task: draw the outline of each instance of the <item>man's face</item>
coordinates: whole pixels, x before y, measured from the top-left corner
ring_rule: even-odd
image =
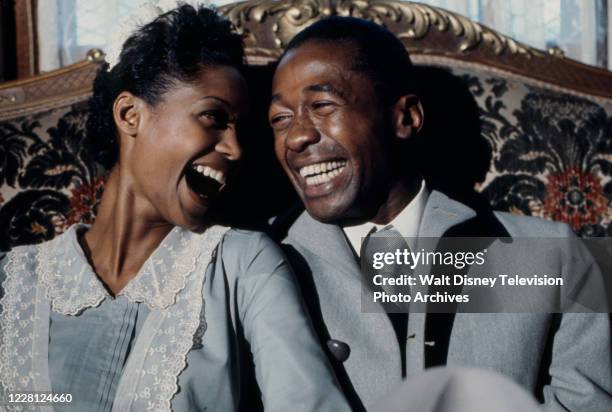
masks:
[[[275,136],[275,151],[278,159],[310,214],[318,220],[328,222],[350,218],[359,218],[365,213],[371,197],[384,185],[390,169],[388,151],[384,141],[391,121],[382,107],[371,80],[366,74],[352,70],[352,48],[327,42],[320,43],[310,42],[291,50],[281,61],[274,76],[269,120]]]

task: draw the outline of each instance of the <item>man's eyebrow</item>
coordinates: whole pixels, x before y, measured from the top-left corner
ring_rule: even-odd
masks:
[[[315,84],[307,86],[305,89],[308,92],[321,92],[330,93],[340,98],[344,98],[344,94],[339,90],[332,85],[328,83],[322,84]],[[271,95],[270,104],[278,102],[281,98],[281,93]]]
[[[344,98],[344,94],[339,90],[332,85],[328,83],[323,83],[325,84],[316,84],[310,85],[306,87],[306,91],[313,92],[321,92],[330,93],[340,98]]]

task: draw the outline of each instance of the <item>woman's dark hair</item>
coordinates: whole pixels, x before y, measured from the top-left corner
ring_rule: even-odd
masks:
[[[138,29],[127,39],[123,45],[118,63],[109,72],[107,63],[98,72],[94,82],[93,94],[89,101],[89,115],[87,123],[87,135],[95,159],[108,169],[116,163],[118,156],[117,130],[114,122],[112,110],[115,98],[123,91],[127,91],[142,99],[151,105],[155,105],[176,81],[187,83],[194,82],[205,65],[228,65],[242,71],[244,62],[244,53],[242,41],[239,35],[233,32],[229,21],[218,15],[216,11],[202,6],[195,8],[189,5],[181,5]]]

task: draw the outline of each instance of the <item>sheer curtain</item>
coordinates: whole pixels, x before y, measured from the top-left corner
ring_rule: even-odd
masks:
[[[38,41],[39,47],[39,66],[42,72],[59,68],[85,59],[87,51],[96,48],[103,49],[108,39],[110,32],[116,23],[126,18],[132,11],[145,2],[157,2],[154,0],[46,0],[37,2]],[[210,4],[223,5],[233,0],[218,0],[205,2]]]
[[[569,57],[585,63],[612,69],[612,34],[609,28],[612,21],[612,0],[422,0],[422,3],[438,6],[459,13],[534,47],[546,50],[552,47],[558,47]],[[42,71],[52,70],[84,59],[87,51],[93,48],[103,48],[112,27],[142,3],[142,0],[39,0],[37,14],[39,40],[39,65]],[[220,0],[210,2],[221,6],[233,0]]]
[[[609,22],[608,15],[612,1],[608,0],[513,0],[509,1],[499,0],[422,0],[421,2],[457,12],[531,46],[545,50],[556,47],[562,50],[566,56],[584,63],[610,68],[608,40]]]

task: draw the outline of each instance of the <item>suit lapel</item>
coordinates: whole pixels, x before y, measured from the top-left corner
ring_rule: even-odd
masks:
[[[440,237],[448,230],[452,227],[468,220],[476,216],[476,212],[467,206],[452,199],[440,192],[434,190],[429,196],[419,228],[419,237]]]
[[[476,216],[476,212],[472,209],[458,202],[451,199],[440,192],[434,190],[429,196],[418,231],[418,238],[416,242],[417,247],[417,251],[423,248],[431,251],[436,250],[439,245],[440,238],[450,229]],[[421,312],[425,312],[425,304],[411,303],[411,311]],[[423,265],[420,271],[425,274],[430,273],[433,269],[431,265]],[[414,293],[419,291],[423,293],[427,293],[427,287],[422,286],[413,288]]]
[[[381,314],[360,313],[357,293],[346,293],[359,287],[361,274],[358,262],[341,228],[335,225],[318,222],[304,211],[294,222],[287,232],[287,241],[300,246],[317,256],[325,264],[313,266],[313,277],[319,279],[317,286],[323,318],[331,337],[348,342],[353,348],[354,352],[344,365],[362,399],[367,397],[365,388],[372,385],[371,379],[362,381],[364,368],[372,368],[372,363],[377,365],[370,371],[382,387],[390,387],[393,382],[398,382],[401,377],[400,353],[392,326],[387,317]],[[438,238],[451,228],[476,216],[476,212],[470,208],[449,198],[440,192],[434,191],[430,194],[419,228],[419,237]],[[412,336],[407,346],[407,368],[410,376],[424,367],[425,316],[421,314],[412,314],[409,318],[409,327],[408,336]],[[329,276],[341,276],[337,283],[330,283]],[[378,349],[375,354],[360,351],[371,351],[373,347]],[[346,286],[338,286],[345,282]]]
[[[419,228],[419,238],[417,242],[418,251],[422,246],[428,250],[436,250],[439,238],[452,228],[476,216],[476,211],[458,202],[439,192],[434,190],[429,196]],[[430,363],[425,357],[425,347],[429,352],[436,347],[436,342],[431,340],[429,330],[426,337],[426,322],[431,316],[424,313],[426,309],[424,303],[416,309],[411,303],[411,313],[409,317],[408,336],[412,337],[408,342],[406,349],[407,377],[413,376],[422,370]],[[430,267],[422,268],[423,273],[428,273],[433,269]],[[425,293],[426,290],[419,290]]]
[[[288,232],[288,237],[292,239],[314,253],[322,259],[326,261],[332,266],[357,281],[360,281],[360,270],[356,257],[341,228],[335,225],[323,223],[313,219],[305,210],[297,219]]]
[[[300,244],[345,273],[359,280],[359,267],[357,259],[342,230],[339,226],[320,222],[312,218],[305,210],[296,220],[287,233],[288,237]],[[452,227],[476,216],[476,211],[448,197],[440,192],[434,190],[429,196],[425,210],[419,228],[419,238],[436,238],[441,236]]]
[[[295,220],[287,235],[286,242],[294,246],[304,256],[309,256],[307,271],[299,272],[303,265],[295,265],[300,276],[306,276],[309,272],[316,286],[318,307],[310,310],[319,313],[324,323],[324,328],[319,327],[319,335],[347,343],[351,350],[349,358],[343,363],[335,362],[336,372],[344,383],[343,375],[351,378],[348,386],[353,388],[363,403],[368,404],[376,400],[401,381],[401,358],[400,351],[391,322],[381,307],[380,313],[364,313],[361,304],[361,273],[358,261],[340,227],[315,221],[305,212]]]

